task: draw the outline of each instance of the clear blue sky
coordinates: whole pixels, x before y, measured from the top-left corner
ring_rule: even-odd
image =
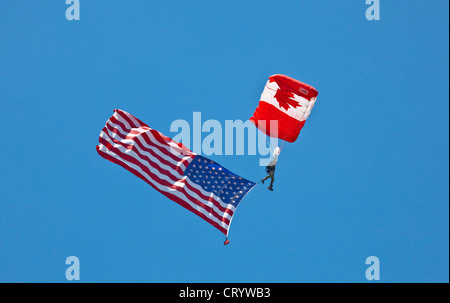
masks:
[[[8,1],[2,1],[0,13],[0,123],[3,139],[0,155],[0,282],[65,282],[66,257],[74,255],[81,261],[81,282],[365,282],[366,257],[378,256],[381,266],[381,282],[449,282],[449,12],[448,1],[381,1],[381,20],[369,22],[365,19],[366,1],[311,1],[81,1],[81,20],[69,22],[65,19],[66,1]],[[100,130],[115,108],[124,109],[167,136],[173,119],[192,120],[193,111],[201,111],[203,120],[245,120],[251,117],[268,76],[278,73],[285,74],[318,88],[319,99],[298,140],[284,149],[277,168],[274,193],[259,185],[241,202],[231,225],[229,246],[223,246],[224,236],[212,226],[161,195],[126,170],[99,157],[95,150]],[[256,156],[211,156],[214,161],[251,180],[258,181],[264,174]]]

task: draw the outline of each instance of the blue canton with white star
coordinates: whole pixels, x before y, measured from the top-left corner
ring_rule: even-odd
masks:
[[[191,162],[184,172],[184,175],[189,177],[191,181],[192,181],[200,186],[209,193],[213,193],[223,201],[224,203],[231,204],[236,207],[245,196],[256,184],[231,172],[215,162],[202,156],[197,155]]]

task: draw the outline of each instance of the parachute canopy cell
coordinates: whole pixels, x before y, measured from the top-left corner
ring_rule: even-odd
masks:
[[[259,104],[250,120],[260,131],[271,137],[275,137],[292,143],[296,140],[308,117],[313,107],[319,92],[313,87],[294,79],[284,75],[277,74],[269,77],[261,96]],[[272,128],[270,120],[279,122],[272,122]]]

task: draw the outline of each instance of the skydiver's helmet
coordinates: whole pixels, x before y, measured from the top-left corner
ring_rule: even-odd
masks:
[[[277,164],[278,158],[279,153],[280,155],[281,150],[278,146],[274,151],[271,158],[272,158],[272,159],[268,165],[269,166],[275,166]]]
[[[280,147],[276,147],[274,150],[273,156],[275,157],[279,155],[281,151]]]

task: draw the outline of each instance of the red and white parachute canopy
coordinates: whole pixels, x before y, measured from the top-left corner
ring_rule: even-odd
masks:
[[[250,120],[256,127],[268,136],[275,137],[290,142],[295,142],[311,111],[318,95],[318,91],[311,86],[284,75],[275,74],[269,77],[261,96],[259,104]],[[278,129],[270,128],[270,121],[277,120]]]

